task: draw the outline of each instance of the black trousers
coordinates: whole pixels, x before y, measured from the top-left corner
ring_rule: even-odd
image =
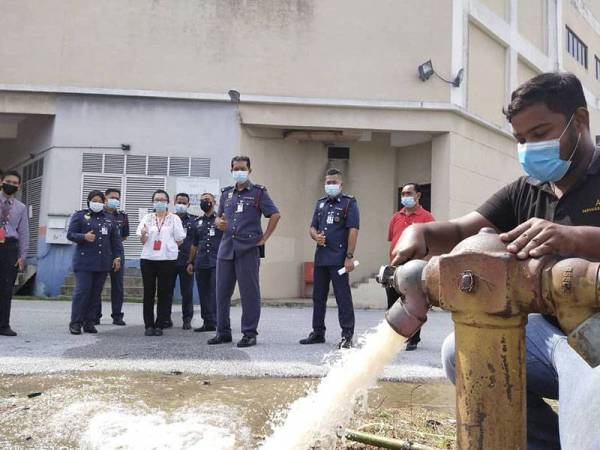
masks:
[[[400,296],[394,288],[388,287],[386,290],[388,309],[398,300]],[[406,343],[413,344],[417,344],[421,341],[420,337],[421,329],[419,329]]]
[[[145,328],[152,328],[156,327],[160,328],[169,320],[173,291],[173,285],[176,268],[176,260],[168,260],[158,261],[142,259],[140,265],[143,282],[143,311]],[[154,311],[155,297],[157,297],[156,320],[155,319]]]
[[[18,259],[18,241],[14,240],[8,240],[0,246],[0,329],[9,327],[12,297],[15,281],[18,273],[18,269],[15,265]]]

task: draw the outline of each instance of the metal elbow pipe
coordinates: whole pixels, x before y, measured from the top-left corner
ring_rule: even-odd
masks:
[[[397,268],[393,273],[389,281],[388,286],[393,288],[400,294],[400,298],[394,304],[386,313],[385,318],[392,329],[404,337],[409,338],[415,334],[423,325],[427,319],[427,313],[430,308],[430,305],[424,290],[422,276],[427,262],[422,260],[412,260]]]

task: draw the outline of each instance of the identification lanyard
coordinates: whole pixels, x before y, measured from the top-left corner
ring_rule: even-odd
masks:
[[[161,231],[165,222],[167,216],[166,216],[159,222],[158,216],[155,215],[156,222],[156,226],[158,231],[158,235],[157,239],[154,240],[153,246],[153,250],[157,251],[161,249],[162,243],[162,242],[160,238]]]

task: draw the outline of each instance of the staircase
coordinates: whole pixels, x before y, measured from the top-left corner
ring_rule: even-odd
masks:
[[[375,273],[370,277],[362,280],[358,282],[352,283],[351,290],[352,294],[353,304],[356,309],[378,309],[383,310],[387,309],[387,300],[385,290],[375,279]]]
[[[125,268],[124,285],[124,297],[126,301],[135,300],[141,300],[143,297],[143,284],[140,270],[135,268]],[[73,273],[70,273],[65,279],[61,292],[62,295],[70,297],[72,296],[75,286],[75,278]],[[102,301],[110,301],[111,295],[111,288],[110,277],[107,277],[102,293]]]

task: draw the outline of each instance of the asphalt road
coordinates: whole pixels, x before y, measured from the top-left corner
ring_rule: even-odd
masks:
[[[182,330],[179,305],[175,305],[173,316],[175,327],[166,331],[163,337],[145,337],[142,316],[142,304],[127,303],[124,308],[126,327],[113,326],[109,317],[98,328],[99,334],[69,335],[70,301],[27,301],[13,301],[11,327],[20,334],[16,337],[0,337],[0,374],[45,373],[84,370],[126,370],[166,372],[177,371],[213,375],[238,376],[314,377],[324,375],[329,367],[327,362],[335,358],[335,346],[340,334],[336,309],[330,308],[327,315],[327,343],[308,346],[299,346],[298,341],[310,332],[312,308],[264,307],[262,313],[257,346],[239,350],[234,344],[240,336],[239,326],[241,311],[239,307],[232,307],[233,343],[209,347],[206,342],[214,333],[198,333]],[[386,368],[383,378],[398,380],[419,380],[443,378],[440,360],[440,347],[445,336],[451,332],[452,324],[449,314],[441,311],[432,311],[422,333],[422,341],[416,352],[399,352],[391,365]],[[356,338],[383,320],[383,312],[376,310],[356,310]],[[110,311],[110,304],[103,304],[105,314]],[[194,324],[201,323],[198,310]]]

